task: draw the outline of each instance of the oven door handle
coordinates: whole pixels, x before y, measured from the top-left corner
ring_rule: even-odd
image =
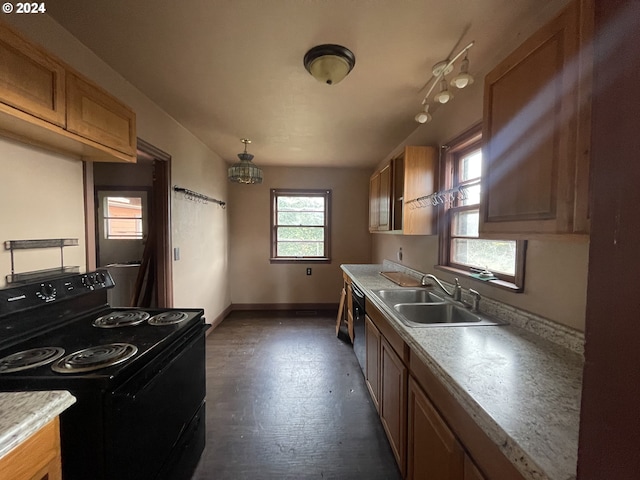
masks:
[[[145,380],[140,380],[135,376],[126,382],[112,393],[113,399],[121,398],[125,398],[133,400],[138,396],[153,386],[160,378],[163,372],[180,359],[192,345],[200,341],[205,332],[211,325],[205,324],[194,333],[185,338],[178,344],[173,346],[167,357],[158,365],[153,365],[153,374]],[[143,385],[139,386],[135,385],[137,381],[141,381]]]

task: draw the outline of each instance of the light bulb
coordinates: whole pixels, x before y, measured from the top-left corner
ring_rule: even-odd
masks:
[[[465,57],[462,62],[459,74],[454,77],[451,81],[451,85],[461,89],[473,83],[474,79],[468,72],[469,60]]]
[[[441,82],[441,91],[437,94],[434,97],[434,101],[438,102],[442,104],[446,104],[448,102],[452,99],[453,99],[453,95],[447,88],[447,83],[445,79],[443,78]]]
[[[423,124],[429,122],[432,118],[431,114],[429,114],[428,110],[430,105],[426,104],[424,110],[420,112],[414,117],[416,122]]]

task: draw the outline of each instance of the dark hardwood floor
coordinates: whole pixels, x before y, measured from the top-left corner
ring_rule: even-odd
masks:
[[[292,479],[387,480],[399,479],[400,475],[351,346],[335,337],[335,312],[319,312],[314,316],[289,312],[234,312],[207,337],[207,445],[192,480]]]

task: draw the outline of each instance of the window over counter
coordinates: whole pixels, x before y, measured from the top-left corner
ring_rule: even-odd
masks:
[[[481,127],[476,126],[450,143],[444,156],[444,184],[446,189],[462,189],[464,194],[456,196],[451,202],[444,205],[439,263],[440,268],[455,270],[459,274],[466,274],[512,290],[522,291],[524,284],[524,266],[526,245],[526,241],[486,239],[479,238],[479,225],[481,189],[482,161]]]
[[[330,262],[331,190],[291,189],[271,189],[271,263],[302,262]]]

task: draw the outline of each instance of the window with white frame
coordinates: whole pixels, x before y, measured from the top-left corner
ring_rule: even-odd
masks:
[[[104,196],[104,230],[106,239],[142,239],[145,232],[143,230],[143,205],[141,196]]]

